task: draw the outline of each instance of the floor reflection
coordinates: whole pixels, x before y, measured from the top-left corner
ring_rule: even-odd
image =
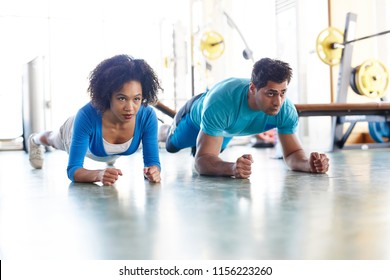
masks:
[[[0,258],[5,259],[20,258],[53,259],[384,259],[390,258],[390,186],[387,176],[390,159],[387,155],[388,150],[344,151],[330,154],[331,168],[328,174],[318,175],[294,172],[287,169],[282,160],[272,159],[272,151],[238,146],[226,150],[223,156],[231,160],[249,149],[255,158],[251,179],[241,180],[228,178],[199,176],[193,170],[193,159],[186,150],[172,155],[161,151],[161,159],[163,167],[161,184],[152,184],[144,180],[142,173],[142,154],[118,160],[116,164],[124,174],[113,187],[108,187],[97,184],[74,184],[69,182],[65,174],[66,156],[61,152],[47,153],[43,170],[33,170],[29,167],[27,155],[23,152],[0,152]],[[16,161],[18,168],[10,163]]]

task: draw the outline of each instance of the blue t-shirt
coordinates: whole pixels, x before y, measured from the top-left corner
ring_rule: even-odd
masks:
[[[83,167],[84,159],[88,149],[94,155],[98,157],[104,157],[109,155],[105,151],[103,144],[102,123],[102,114],[89,103],[78,111],[75,118],[73,128],[72,139],[70,147],[67,171],[69,179],[74,181],[74,172],[78,169]],[[136,116],[136,121],[133,138],[131,144],[127,150],[117,155],[129,155],[135,153],[142,140],[142,146],[144,165],[146,167],[154,165],[160,167],[159,152],[158,148],[157,133],[158,126],[156,114],[153,108],[141,106]]]
[[[290,100],[286,98],[278,114],[274,116],[268,115],[261,111],[256,111],[251,109],[248,104],[248,94],[250,79],[229,78],[220,82],[213,87],[205,94],[193,103],[190,115],[191,120],[205,133],[212,136],[219,136],[228,137],[254,135],[269,130],[273,128],[277,128],[279,134],[292,134],[296,132],[298,124],[298,115],[295,106]]]

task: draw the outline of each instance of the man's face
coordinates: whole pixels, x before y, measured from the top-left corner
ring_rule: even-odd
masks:
[[[272,81],[268,81],[267,85],[263,88],[257,89],[253,83],[250,83],[250,90],[249,94],[253,94],[253,99],[249,101],[249,105],[252,109],[256,110],[260,110],[269,115],[276,115],[278,114],[283,103],[284,102],[288,84],[287,81],[281,83],[277,83]]]

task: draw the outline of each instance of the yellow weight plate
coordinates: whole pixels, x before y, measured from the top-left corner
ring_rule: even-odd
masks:
[[[323,62],[331,66],[339,64],[341,60],[342,52],[342,48],[333,48],[332,45],[334,43],[342,44],[344,40],[344,36],[342,32],[336,28],[332,27],[328,27],[321,32],[318,36],[316,42],[316,50],[319,57]]]
[[[384,64],[377,60],[369,59],[362,64],[356,67],[355,80],[356,87],[360,95],[364,95],[371,98],[380,98],[384,96],[386,92],[389,82],[389,74]]]
[[[201,38],[200,46],[202,53],[206,58],[210,60],[214,60],[218,58],[224,53],[225,47],[225,42],[223,37],[218,32],[212,31],[207,31],[209,32],[204,32]]]

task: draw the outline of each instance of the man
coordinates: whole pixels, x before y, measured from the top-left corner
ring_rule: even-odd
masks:
[[[253,162],[252,154],[245,154],[237,159],[236,162],[225,162],[218,155],[224,150],[231,139],[235,136],[255,135],[273,128],[277,128],[284,159],[290,170],[315,173],[327,173],[329,166],[329,160],[326,155],[314,152],[307,157],[295,133],[298,125],[298,115],[294,104],[286,98],[287,88],[292,76],[292,70],[288,64],[282,61],[265,58],[256,62],[253,67],[251,79],[232,78],[221,81],[207,92],[194,97],[185,104],[176,114],[172,125],[169,129],[166,144],[167,151],[173,153],[185,148],[191,147],[195,158],[195,168],[200,175],[229,176],[236,178],[249,178],[252,171],[251,166]]]

